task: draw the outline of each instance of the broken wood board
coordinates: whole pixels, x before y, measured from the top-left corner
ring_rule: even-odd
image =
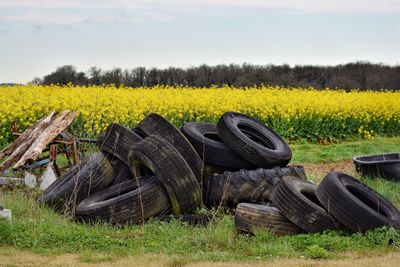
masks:
[[[15,151],[18,148],[23,144],[29,147],[33,142],[35,137],[39,132],[39,130],[43,129],[48,126],[56,114],[56,112],[52,112],[46,117],[40,120],[36,123],[24,131],[16,140],[6,147],[0,152],[0,160],[7,156],[12,155]]]
[[[0,165],[0,172],[1,172],[10,167],[15,163],[16,163],[13,168],[16,169],[23,166],[29,160],[35,160],[41,153],[46,146],[51,142],[64,130],[71,124],[77,113],[66,110],[59,113],[53,112],[48,116],[29,128],[23,133],[11,144],[0,152],[0,158],[3,158],[8,155],[10,156]]]

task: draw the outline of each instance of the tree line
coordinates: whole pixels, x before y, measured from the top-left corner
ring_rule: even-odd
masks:
[[[103,70],[97,67],[91,67],[87,72],[77,71],[75,67],[71,65],[60,66],[53,72],[41,78],[35,78],[32,83],[45,85],[52,84],[65,85],[69,83],[77,85],[104,85],[113,84],[117,86],[123,85],[133,87],[142,87],[158,85],[181,85],[195,87],[205,87],[226,85],[237,87],[270,85],[274,86],[299,87],[313,87],[318,89],[329,88],[352,89],[356,88],[362,90],[370,89],[375,90],[385,89],[394,90],[400,89],[400,66],[391,66],[366,62],[357,62],[334,66],[319,66],[305,65],[292,67],[288,65],[257,65],[245,64],[239,65],[235,64],[210,66],[204,64],[196,67],[182,68],[171,67],[164,69],[139,67],[131,69],[115,68],[111,70]]]

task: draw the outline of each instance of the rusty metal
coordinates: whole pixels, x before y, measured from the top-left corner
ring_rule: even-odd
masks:
[[[56,145],[50,145],[50,161],[55,161],[57,160],[58,150],[58,146]]]
[[[58,145],[54,144],[52,145],[50,145],[50,161],[53,162],[53,165],[57,175],[59,177],[61,176],[61,172],[57,164],[58,149]]]
[[[74,164],[78,164],[80,161],[78,150],[77,143],[75,140],[72,145],[72,149],[73,153],[72,153]]]
[[[58,166],[57,162],[55,160],[53,163],[53,166],[56,172],[57,177],[60,177],[61,176],[61,172],[59,167]]]
[[[54,144],[52,145],[50,145],[50,161],[55,161],[57,160],[58,152],[58,146]]]

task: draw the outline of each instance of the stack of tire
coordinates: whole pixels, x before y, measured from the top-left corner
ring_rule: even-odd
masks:
[[[100,151],[82,163],[70,169],[47,189],[39,201],[59,211],[68,212],[83,221],[105,221],[117,225],[141,223],[151,217],[163,218],[171,214],[190,222],[196,221],[197,217],[193,214],[200,208],[224,207],[236,209],[235,220],[238,229],[253,233],[255,228],[265,227],[279,234],[287,234],[305,232],[318,232],[344,226],[354,230],[363,231],[383,225],[399,226],[399,211],[385,199],[353,178],[328,178],[345,176],[333,173],[327,176],[319,187],[306,180],[304,169],[300,166],[287,166],[291,159],[292,152],[287,144],[276,132],[257,120],[239,113],[227,112],[221,116],[217,124],[193,122],[185,124],[180,130],[158,114],[150,114],[131,130],[119,124],[111,124],[100,137],[97,143]],[[366,215],[359,206],[371,212]]]
[[[235,223],[238,230],[254,234],[260,228],[266,229],[278,235],[283,235],[303,233],[316,233],[331,229],[339,229],[354,232],[363,232],[384,226],[391,226],[400,230],[400,211],[387,199],[355,178],[343,173],[332,171],[326,175],[318,186],[308,181],[287,176],[283,177],[272,193],[270,205],[263,205],[247,203],[240,203],[237,207],[235,213]]]
[[[103,220],[115,224],[140,223],[151,217],[162,217],[167,214],[182,215],[192,214],[206,203],[207,207],[220,206],[234,207],[241,201],[256,203],[264,203],[269,200],[272,190],[286,174],[302,179],[306,179],[302,166],[285,167],[291,159],[291,150],[281,137],[271,129],[257,120],[239,113],[228,112],[221,117],[217,125],[206,123],[188,123],[180,130],[158,114],[150,114],[131,130],[119,124],[111,124],[100,137],[97,143],[100,151],[79,165],[72,167],[45,191],[39,201],[59,211],[68,212],[80,220],[89,221]],[[230,188],[227,192],[226,185]]]

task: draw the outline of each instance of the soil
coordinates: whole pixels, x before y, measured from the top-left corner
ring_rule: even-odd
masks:
[[[329,163],[293,163],[293,165],[302,165],[305,169],[306,174],[308,178],[318,183],[323,179],[325,175],[331,171],[345,172],[346,173],[353,176],[357,176],[357,174],[355,170],[353,162],[350,160],[344,160],[346,161],[341,161]]]

